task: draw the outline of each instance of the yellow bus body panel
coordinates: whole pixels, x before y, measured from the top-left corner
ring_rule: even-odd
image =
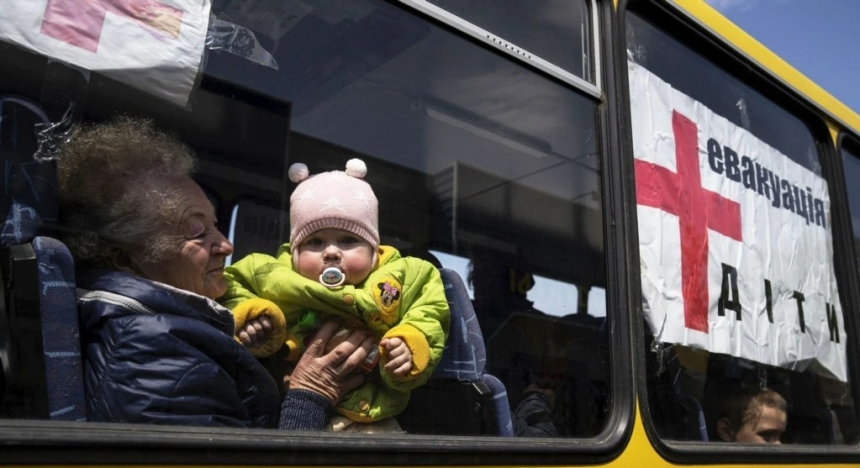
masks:
[[[777,465],[753,464],[717,464],[709,463],[704,459],[699,463],[683,465],[672,463],[665,459],[655,450],[646,433],[642,420],[641,410],[637,403],[637,413],[630,441],[619,457],[606,465],[614,467],[643,467],[698,466],[743,467],[750,467],[775,466]],[[828,467],[857,466],[846,464],[823,464]],[[793,464],[792,467],[814,466],[812,464]]]

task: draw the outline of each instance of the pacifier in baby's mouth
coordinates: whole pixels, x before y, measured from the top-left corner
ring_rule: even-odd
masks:
[[[335,267],[327,267],[322,273],[319,278],[320,283],[327,287],[332,288],[339,286],[343,284],[345,280],[345,275],[339,268]]]

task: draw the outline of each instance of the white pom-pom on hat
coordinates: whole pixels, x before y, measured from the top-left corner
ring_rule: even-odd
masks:
[[[309,177],[309,169],[305,164],[301,163],[293,163],[288,170],[288,176],[291,181],[297,184],[305,180]]]
[[[353,177],[357,178],[362,179],[366,176],[367,172],[367,168],[365,163],[360,159],[354,158],[347,161],[346,166],[346,174]]]

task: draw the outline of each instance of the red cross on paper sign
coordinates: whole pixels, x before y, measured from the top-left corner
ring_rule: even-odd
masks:
[[[182,20],[182,11],[175,9],[156,0],[48,0],[41,31],[45,35],[95,53],[98,48],[105,17],[107,12],[133,20],[159,33],[174,38],[178,38]]]
[[[708,333],[708,228],[737,241],[742,241],[740,204],[702,187],[699,164],[697,127],[695,123],[673,110],[672,122],[675,144],[677,174],[666,168],[640,160],[635,160],[635,173],[637,204],[661,209],[678,217],[680,228],[682,289],[684,304],[685,327]]]

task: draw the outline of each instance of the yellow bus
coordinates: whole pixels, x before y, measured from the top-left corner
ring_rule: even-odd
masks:
[[[0,343],[0,464],[322,465],[659,466],[675,465],[860,464],[858,415],[860,311],[860,177],[860,117],[700,0],[6,0],[0,24],[0,159],[3,163]],[[194,179],[204,188],[234,249],[230,263],[254,252],[273,254],[289,237],[290,164],[305,162],[312,173],[343,168],[349,158],[362,158],[378,200],[381,243],[431,261],[450,276],[452,314],[462,324],[451,331],[446,352],[454,368],[436,372],[397,418],[403,433],[355,434],[87,421],[86,382],[88,333],[76,319],[74,267],[53,257],[64,227],[58,220],[55,157],[80,125],[107,121],[118,115],[146,117],[192,146],[200,162]],[[745,426],[756,428],[775,407],[778,423],[756,445],[739,436]],[[763,404],[755,397],[768,389],[772,398]]]

